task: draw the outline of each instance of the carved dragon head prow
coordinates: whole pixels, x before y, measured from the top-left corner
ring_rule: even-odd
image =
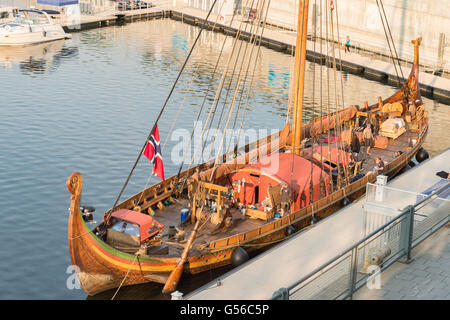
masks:
[[[74,196],[78,196],[81,194],[82,184],[82,178],[81,173],[77,172],[73,172],[69,177],[66,183],[67,187],[69,191],[72,195],[72,199]]]

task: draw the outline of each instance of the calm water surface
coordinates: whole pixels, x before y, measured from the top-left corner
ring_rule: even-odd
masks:
[[[68,270],[70,263],[67,241],[67,226],[70,197],[64,182],[74,170],[83,173],[83,203],[94,205],[97,210],[95,217],[98,221],[102,212],[111,207],[165,99],[198,30],[194,27],[170,20],[155,20],[74,33],[71,40],[15,49],[0,49],[0,151],[0,214],[2,230],[0,234],[0,299],[84,299],[87,295],[81,290],[67,288]],[[284,125],[292,60],[291,56],[261,48],[261,59],[256,68],[254,94],[250,100],[245,127],[276,129]],[[207,90],[224,35],[205,32],[163,118],[159,123],[161,142],[165,141],[179,105],[184,102],[177,128],[191,129],[204,95]],[[425,98],[430,114],[430,132],[424,148],[434,154],[450,146],[450,107]],[[344,88],[345,104],[363,104],[364,99],[373,104],[379,95],[385,97],[393,93],[395,88],[344,73]],[[161,285],[148,284],[121,289],[118,298],[161,299]],[[313,64],[307,63],[306,98],[308,116],[319,113],[318,91],[320,76],[316,74],[315,104],[312,96]],[[140,162],[123,198],[134,194],[143,188],[151,168],[147,160]],[[227,270],[223,269],[206,273],[190,278],[181,285],[181,291],[186,293]],[[178,166],[165,157],[166,177],[176,173]],[[176,142],[169,139],[163,155],[168,154]],[[194,94],[185,95],[193,78]],[[113,291],[101,295],[95,298],[110,298]],[[227,44],[225,54],[231,50]]]

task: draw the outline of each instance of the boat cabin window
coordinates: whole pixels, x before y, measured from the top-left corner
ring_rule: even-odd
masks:
[[[27,11],[22,11],[15,17],[17,18],[13,21],[16,23],[23,24],[27,24],[31,25],[36,24],[43,24],[48,23],[48,21],[47,17],[43,14],[39,12]]]
[[[250,173],[250,176],[260,178],[260,175]]]
[[[138,225],[134,224],[121,220],[116,219],[113,224],[111,228],[113,230],[123,233],[138,237],[140,236],[139,227]]]

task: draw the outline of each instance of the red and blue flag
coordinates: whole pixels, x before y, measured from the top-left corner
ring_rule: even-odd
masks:
[[[146,146],[143,153],[153,164],[153,174],[160,178],[164,181],[164,171],[161,151],[159,133],[158,126],[156,125]]]

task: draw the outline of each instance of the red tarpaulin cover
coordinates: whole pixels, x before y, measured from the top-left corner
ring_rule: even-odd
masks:
[[[296,210],[305,206],[309,203],[311,196],[315,202],[320,198],[320,180],[323,181],[326,193],[328,193],[328,176],[326,172],[322,171],[320,167],[299,156],[288,153],[277,153],[261,158],[260,162],[248,165],[229,175],[229,182],[239,181],[240,187],[233,185],[234,190],[240,189],[238,197],[240,202],[246,205],[253,204],[260,202],[267,197],[267,193],[268,185],[275,186],[282,182],[284,182],[292,188],[294,200],[294,209]],[[312,177],[313,195],[310,195],[311,179]],[[294,162],[294,168],[291,167]]]
[[[141,240],[142,241],[159,232],[162,231],[163,225],[149,215],[134,211],[125,209],[120,209],[112,213],[112,217],[131,223],[139,225]],[[151,227],[156,227],[150,233],[149,232]]]

